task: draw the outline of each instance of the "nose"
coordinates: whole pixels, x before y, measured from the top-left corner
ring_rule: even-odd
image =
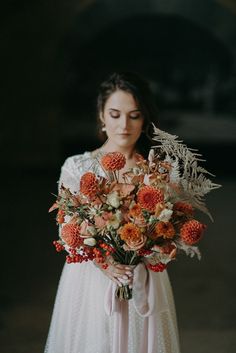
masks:
[[[127,116],[126,115],[122,115],[120,118],[120,127],[122,130],[123,131],[127,130],[129,126],[129,120]]]

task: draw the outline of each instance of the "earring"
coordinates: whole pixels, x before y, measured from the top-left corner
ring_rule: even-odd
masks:
[[[104,133],[106,130],[105,124],[103,124],[101,129]]]

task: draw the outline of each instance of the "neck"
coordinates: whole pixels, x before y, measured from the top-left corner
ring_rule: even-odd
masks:
[[[135,145],[128,147],[126,147],[118,146],[112,143],[111,141],[107,140],[100,148],[101,151],[106,152],[112,152],[116,151],[117,152],[121,152],[126,158],[127,159],[132,159],[134,155],[136,152]]]

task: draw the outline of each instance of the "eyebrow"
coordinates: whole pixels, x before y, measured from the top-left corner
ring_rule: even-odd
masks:
[[[120,112],[120,110],[113,108],[109,108],[109,110],[112,110]],[[139,109],[135,109],[135,110],[130,111],[131,114],[131,112],[140,111]]]

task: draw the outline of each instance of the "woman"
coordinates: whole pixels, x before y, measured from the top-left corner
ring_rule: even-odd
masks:
[[[98,264],[93,262],[70,264],[65,264],[60,280],[48,337],[45,353],[179,353],[178,334],[173,296],[166,270],[156,273],[149,272],[144,265],[135,267],[108,262],[108,268],[104,269]],[[106,136],[106,142],[95,151],[69,157],[62,167],[59,185],[63,184],[74,192],[78,191],[79,180],[82,174],[90,170],[103,175],[101,168],[96,160],[104,153],[118,151],[125,155],[127,162],[120,175],[136,164],[136,152],[144,154],[150,146],[145,139],[150,123],[155,117],[156,111],[147,82],[134,73],[114,73],[106,81],[101,84],[97,102],[97,109],[100,133]],[[116,302],[112,291],[108,291],[112,283],[121,286],[124,281],[133,289],[134,298],[128,301]]]

